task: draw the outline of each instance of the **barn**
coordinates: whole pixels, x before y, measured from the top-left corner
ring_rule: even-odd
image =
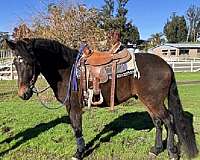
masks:
[[[190,44],[192,43],[165,43],[167,44],[157,46],[148,50],[149,53],[155,54],[159,56],[168,61],[173,61],[187,59],[200,59],[200,43]]]

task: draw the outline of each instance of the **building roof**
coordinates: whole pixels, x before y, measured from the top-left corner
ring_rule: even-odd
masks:
[[[148,52],[152,53],[155,48],[160,48],[162,50],[173,50],[178,49],[176,47],[165,45],[159,45],[161,46],[157,46],[153,48],[148,49]]]
[[[179,48],[177,49],[182,48],[200,48],[200,43],[165,43],[167,44],[160,45],[150,49],[150,50],[154,50],[154,49],[159,47],[160,48],[164,50],[164,49],[168,50],[171,49],[175,49]]]
[[[162,46],[157,46],[160,48],[164,50],[167,49],[165,50],[176,49],[178,48],[173,46],[167,45],[160,45]],[[155,48],[157,48],[156,46]]]
[[[169,46],[177,48],[200,48],[200,43],[166,43],[165,46]]]

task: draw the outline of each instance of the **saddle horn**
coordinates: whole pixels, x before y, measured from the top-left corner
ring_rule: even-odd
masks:
[[[119,49],[121,45],[121,42],[118,42],[114,44],[109,51],[110,53],[115,54]]]

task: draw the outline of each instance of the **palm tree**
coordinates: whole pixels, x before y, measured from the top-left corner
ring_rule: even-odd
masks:
[[[152,34],[150,38],[149,39],[150,44],[154,47],[158,45],[160,45],[164,42],[164,38],[162,38],[163,34],[164,33],[159,32],[159,33]]]

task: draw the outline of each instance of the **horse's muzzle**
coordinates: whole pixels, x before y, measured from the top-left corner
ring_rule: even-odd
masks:
[[[20,84],[18,94],[19,97],[24,100],[28,100],[32,97],[33,93],[32,88],[27,86],[23,84]]]

